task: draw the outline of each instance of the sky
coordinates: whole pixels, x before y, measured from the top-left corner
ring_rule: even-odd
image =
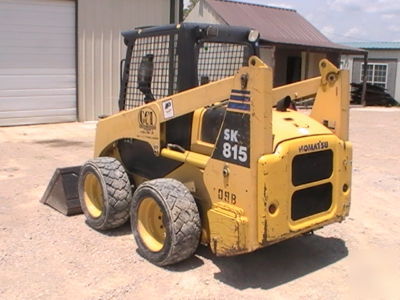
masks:
[[[395,41],[400,42],[400,0],[302,0],[239,0],[242,2],[261,4],[295,9],[304,17],[331,40],[337,42],[360,42],[383,41]],[[189,1],[185,0],[185,4]]]

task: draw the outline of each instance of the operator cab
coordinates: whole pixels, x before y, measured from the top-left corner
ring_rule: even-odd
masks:
[[[189,89],[234,75],[243,66],[248,65],[249,58],[254,55],[259,55],[258,41],[259,32],[243,27],[190,23],[137,29],[123,33],[125,43],[127,47],[127,53],[125,58],[121,63],[122,68],[119,104],[120,110],[128,110],[145,104]],[[178,167],[181,163],[162,157],[156,157],[146,144],[138,141],[128,140],[121,140],[118,145],[122,160],[130,171],[141,174],[147,178],[156,178],[161,177]],[[190,113],[166,122],[164,143],[175,145],[181,149],[191,150],[192,126],[194,113]],[[210,109],[205,115],[205,119],[221,123],[223,116],[223,107]],[[217,133],[215,124],[205,130],[205,140],[210,141],[215,140]],[[149,168],[149,161],[158,161]]]

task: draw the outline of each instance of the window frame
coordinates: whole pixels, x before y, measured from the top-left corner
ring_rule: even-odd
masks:
[[[373,69],[372,70],[372,81],[368,81],[367,79],[367,83],[370,83],[374,85],[377,84],[384,84],[384,89],[387,89],[388,83],[389,64],[387,63],[379,63],[371,62],[373,63],[368,63],[367,66],[372,65]],[[386,66],[385,82],[381,81],[375,81],[375,67],[377,66]],[[364,63],[361,63],[360,78],[360,82],[364,81],[363,80],[363,77]]]

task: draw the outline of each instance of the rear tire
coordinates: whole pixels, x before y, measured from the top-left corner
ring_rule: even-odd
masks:
[[[80,202],[83,211],[86,217],[86,221],[89,226],[98,230],[105,230],[119,227],[125,223],[129,217],[129,210],[132,197],[131,186],[128,176],[120,162],[114,158],[108,157],[100,157],[87,161],[83,166],[80,174],[78,186]]]
[[[133,196],[131,211],[131,223],[132,229],[138,248],[138,253],[154,264],[164,266],[176,263],[186,259],[193,255],[197,248],[199,243],[201,226],[199,212],[194,199],[189,190],[181,183],[174,179],[157,179],[145,182],[138,187]]]

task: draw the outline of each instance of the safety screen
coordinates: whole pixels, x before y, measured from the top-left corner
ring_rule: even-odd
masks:
[[[198,68],[198,78],[199,84],[215,81],[233,75],[241,67],[247,63],[248,55],[246,55],[247,46],[238,44],[234,44],[210,42],[204,42],[199,49]]]
[[[139,38],[135,42],[132,52],[126,89],[125,109],[129,109],[143,105],[145,96],[138,88],[137,78],[140,64],[143,57],[150,54],[154,56],[153,63],[153,74],[151,84],[151,91],[155,99],[158,99],[172,94],[176,92],[177,84],[177,76],[178,58],[176,54],[177,38],[177,34],[168,34],[164,35],[161,35]]]

